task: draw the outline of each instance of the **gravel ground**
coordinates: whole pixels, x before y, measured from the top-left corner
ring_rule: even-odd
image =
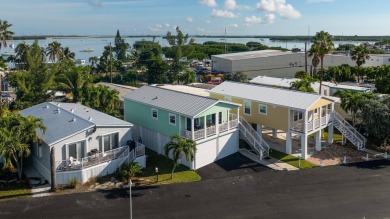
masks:
[[[346,162],[348,163],[352,163],[357,162],[366,161],[367,152],[363,151],[358,151],[357,149],[350,146],[344,146],[337,144],[332,144],[325,147],[319,152],[317,152],[313,155],[307,159],[309,161],[315,164],[316,164],[320,165],[321,159],[322,161],[322,165],[325,166],[338,165],[343,163],[344,156],[346,156]],[[375,160],[380,158],[376,157],[375,157],[371,154],[369,154],[369,160]]]

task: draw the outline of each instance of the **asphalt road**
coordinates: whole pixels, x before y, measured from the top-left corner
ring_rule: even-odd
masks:
[[[228,169],[222,164],[214,164],[200,170],[200,174],[206,174],[206,179],[199,182],[177,184],[139,190],[133,190],[133,218],[279,218],[390,218],[390,161],[384,161],[368,162],[346,166],[320,167],[308,170],[281,172],[265,169],[254,164],[242,162],[234,169],[231,165]],[[0,218],[125,218],[129,218],[129,199],[124,190],[115,190],[59,196],[4,201],[0,202]],[[217,177],[213,177],[208,171],[217,171]]]

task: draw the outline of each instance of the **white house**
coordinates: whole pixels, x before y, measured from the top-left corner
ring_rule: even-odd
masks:
[[[22,116],[27,116],[31,115],[42,119],[47,132],[38,131],[37,135],[42,139],[34,144],[33,144],[30,162],[33,167],[47,180],[51,183],[51,168],[50,153],[54,150],[55,158],[56,180],[56,184],[68,184],[70,178],[77,178],[79,182],[83,183],[87,181],[92,177],[106,175],[112,173],[124,162],[134,161],[139,162],[141,166],[145,166],[144,149],[143,145],[132,141],[131,129],[133,125],[125,121],[116,118],[79,104],[69,103],[45,102],[26,109],[21,111]]]

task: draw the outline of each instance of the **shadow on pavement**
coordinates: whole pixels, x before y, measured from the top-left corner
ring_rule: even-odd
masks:
[[[375,170],[385,168],[390,166],[390,160],[386,159],[380,159],[382,160],[378,160],[368,161],[360,162],[348,164],[346,166],[350,167],[354,167],[360,169],[371,169]]]
[[[126,188],[122,188],[106,190],[98,190],[98,192],[103,193],[105,198],[108,199],[129,198],[129,189],[128,187]],[[160,187],[158,186],[133,186],[132,189],[132,197],[134,198],[143,196],[145,194],[145,190],[154,189]]]

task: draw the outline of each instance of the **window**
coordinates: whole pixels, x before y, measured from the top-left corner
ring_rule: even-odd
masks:
[[[225,96],[224,99],[224,101],[231,102],[232,100],[233,99],[229,96]]]
[[[249,101],[244,101],[244,113],[248,115],[252,114],[251,113],[251,102]]]
[[[112,150],[119,147],[119,133],[113,133],[106,135],[102,136],[103,140],[102,139],[103,146],[103,150],[106,151]]]
[[[318,113],[318,109],[317,108],[314,110],[314,114],[317,114]]]
[[[151,110],[153,120],[154,119],[158,119],[158,110],[153,108]]]
[[[76,159],[81,158],[83,158],[85,155],[85,141],[81,141],[77,142],[68,144],[68,157],[72,157]]]
[[[222,124],[222,112],[219,112],[218,115],[218,123],[221,124]]]
[[[169,123],[172,125],[176,125],[176,115],[174,114],[169,114]]]
[[[259,104],[259,113],[265,115],[267,115],[267,105]]]
[[[303,117],[303,116],[302,112],[296,111],[294,111],[294,121],[297,121],[302,119]]]

